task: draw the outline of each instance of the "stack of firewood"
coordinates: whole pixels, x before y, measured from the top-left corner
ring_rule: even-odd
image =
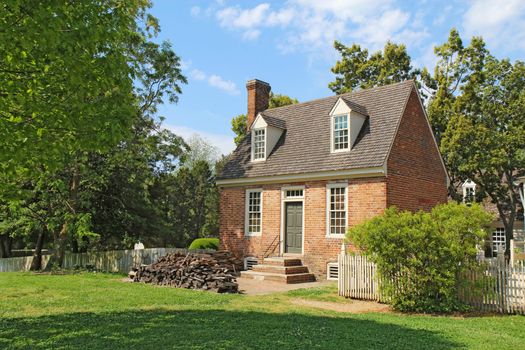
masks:
[[[150,265],[143,265],[133,273],[130,274],[134,281],[183,288],[215,291],[219,293],[238,293],[238,285],[235,278],[242,267],[242,261],[233,257],[228,251],[220,251],[209,254],[189,254],[175,253],[169,254],[160,258],[154,263]]]

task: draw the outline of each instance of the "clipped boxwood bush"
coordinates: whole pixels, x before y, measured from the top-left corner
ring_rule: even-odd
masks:
[[[458,277],[466,270],[476,267],[477,246],[482,243],[487,234],[486,229],[492,220],[492,216],[476,203],[470,206],[454,203],[435,206],[431,212],[402,212],[393,207],[386,210],[385,213],[349,230],[347,237],[353,243],[376,263],[382,280],[383,291],[394,308],[400,311],[421,312],[447,312],[460,311],[464,309],[458,298],[458,289],[464,281]]]
[[[219,238],[197,238],[190,244],[189,249],[190,250],[205,249],[209,249],[218,250],[219,248]]]

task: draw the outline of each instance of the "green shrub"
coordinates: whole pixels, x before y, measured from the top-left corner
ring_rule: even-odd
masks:
[[[197,238],[190,244],[189,249],[190,250],[205,249],[209,249],[218,250],[219,248],[219,239],[217,238]]]
[[[454,203],[436,206],[430,213],[421,211],[416,213],[401,212],[394,208],[387,209],[384,214],[349,230],[347,237],[377,264],[382,280],[383,291],[395,309],[402,311],[429,312],[449,312],[463,309],[458,299],[459,276],[461,272],[474,266],[476,262],[477,245],[481,244],[487,233],[484,229],[492,222],[492,216],[486,212],[478,205],[474,204],[470,206]]]

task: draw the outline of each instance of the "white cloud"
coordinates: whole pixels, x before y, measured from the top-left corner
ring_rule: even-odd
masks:
[[[201,12],[201,8],[198,6],[193,6],[190,11],[191,15],[195,17],[199,16]]]
[[[365,43],[371,44],[376,49],[380,48],[389,40],[393,40],[394,33],[399,33],[407,24],[410,18],[409,14],[399,10],[390,10],[385,12],[380,16],[375,18],[361,25],[354,35],[356,39],[360,39],[365,41]]]
[[[257,25],[263,21],[265,16],[267,12],[271,5],[267,3],[262,3],[253,8],[243,10],[238,6],[225,8],[217,12],[217,19],[219,20],[219,24],[224,27],[239,28],[250,28]]]
[[[463,17],[464,23],[463,23],[467,36],[480,35],[491,45],[505,49],[511,49],[516,46],[521,48],[525,48],[525,1],[521,0],[508,0],[504,1],[494,0],[481,0],[477,1],[473,1]]]
[[[253,7],[243,8],[238,5],[234,6],[224,7],[216,12],[216,19],[221,27],[238,31],[245,40],[252,40],[256,39],[262,34],[264,29],[278,27],[285,28],[284,35],[279,39],[278,48],[285,52],[298,50],[313,52],[318,52],[331,46],[334,40],[352,41],[364,44],[373,49],[381,48],[387,40],[395,40],[400,38],[418,41],[428,34],[419,15],[412,19],[410,14],[395,7],[392,0],[333,0],[329,1],[309,0],[289,0],[279,8],[274,8],[268,3],[261,3]]]
[[[205,80],[206,78],[206,74],[200,70],[198,69],[192,69],[190,72],[190,77],[196,80]]]
[[[222,154],[226,155],[230,153],[235,149],[235,145],[233,140],[233,136],[229,135],[206,132],[197,130],[189,127],[177,125],[166,125],[165,128],[170,130],[176,134],[180,136],[185,140],[189,140],[195,135],[197,135],[204,139],[212,145],[218,148]]]
[[[232,95],[236,95],[240,93],[240,92],[235,83],[231,81],[223,79],[223,78],[219,76],[214,74],[209,77],[208,80],[209,85],[220,89]]]
[[[229,94],[234,95],[238,95],[240,92],[236,85],[233,81],[227,80],[217,74],[213,74],[209,75],[202,71],[196,68],[192,68],[192,64],[191,61],[186,61],[183,63],[185,71],[189,71],[188,73],[191,79],[198,81],[206,81],[209,86],[219,89]]]
[[[224,8],[216,12],[216,17],[220,26],[229,29],[242,31],[242,38],[248,40],[253,40],[258,38],[261,32],[260,28],[264,27],[287,26],[294,17],[294,12],[292,8],[287,8],[277,11],[270,10],[271,5],[267,3],[262,3],[252,8],[243,9],[239,6],[233,6]]]
[[[260,30],[252,29],[248,29],[250,30],[246,30],[242,35],[244,40],[253,40],[258,38],[261,33]]]

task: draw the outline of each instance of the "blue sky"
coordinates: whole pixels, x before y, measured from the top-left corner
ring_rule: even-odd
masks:
[[[160,114],[166,117],[165,126],[186,138],[197,133],[226,153],[233,149],[233,134],[230,129],[230,118],[246,111],[245,81],[255,78],[269,82],[274,93],[283,93],[303,101],[332,95],[327,86],[334,77],[330,70],[338,58],[332,46],[334,38],[350,46],[354,42],[373,51],[381,49],[387,40],[406,44],[415,66],[434,67],[433,46],[445,42],[450,28],[456,27],[465,41],[474,35],[482,35],[489,48],[497,57],[523,60],[525,55],[525,0],[428,1],[356,0],[220,1],[155,0],[151,13],[160,20],[161,30],[158,40],[169,40],[183,62],[183,71],[189,80],[177,105],[166,104],[160,108]]]

